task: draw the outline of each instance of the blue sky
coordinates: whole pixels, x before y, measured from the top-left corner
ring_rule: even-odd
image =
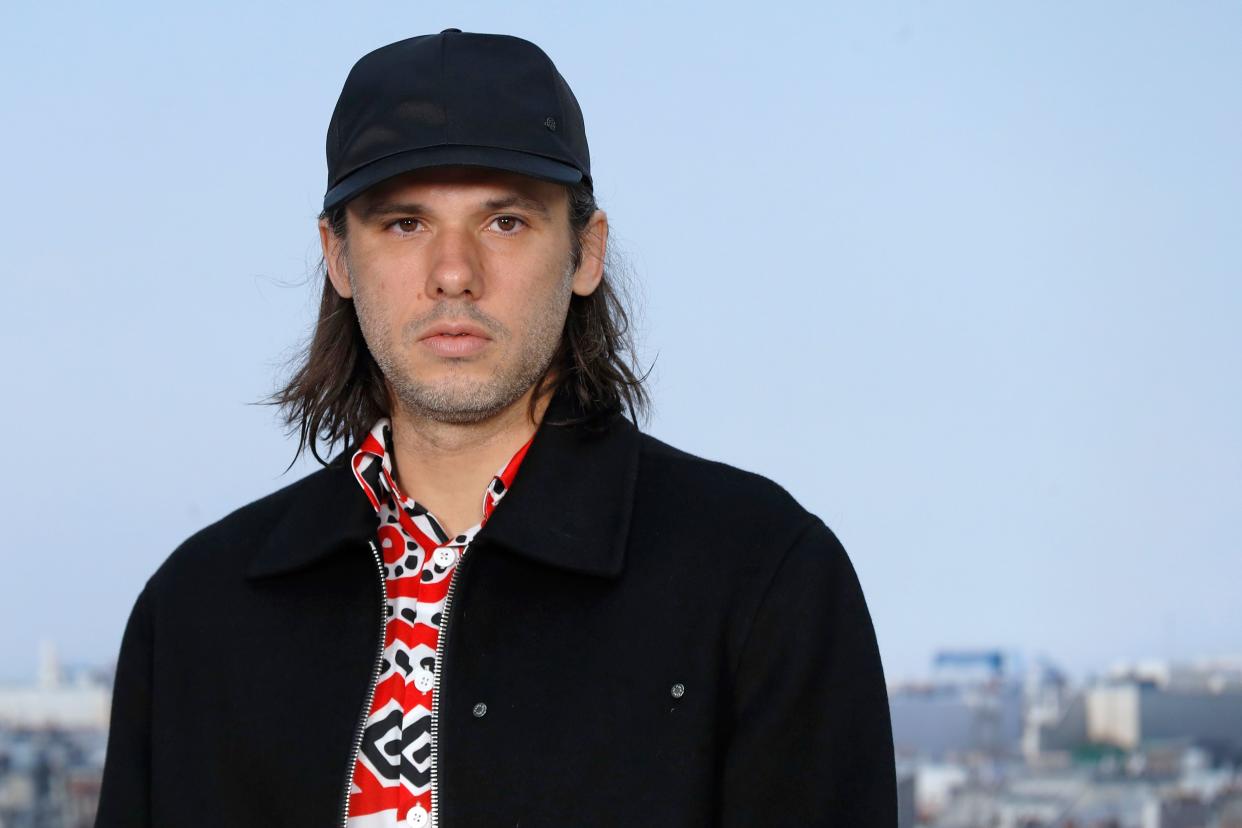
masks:
[[[268,408],[249,404],[271,390],[314,319],[318,246],[314,222],[324,187],[323,133],[346,71],[362,53],[396,39],[449,27],[516,34],[542,45],[574,88],[585,112],[597,191],[643,307],[639,329],[657,403],[648,431],[680,448],[771,476],[839,533],[862,578],[891,678],[921,674],[936,647],[998,646],[1053,658],[1080,674],[1121,658],[1242,653],[1237,614],[1242,506],[1242,95],[1242,7],[1232,3],[856,4],[480,3],[48,4],[4,10],[0,27],[0,139],[7,196],[0,204],[7,368],[1,425],[10,442],[0,505],[0,679],[33,676],[37,639],[54,639],[67,662],[108,662],[142,582],[184,537],[231,510],[312,470],[308,461],[283,474],[294,449]]]

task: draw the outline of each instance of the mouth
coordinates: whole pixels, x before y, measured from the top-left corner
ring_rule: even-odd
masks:
[[[491,338],[483,328],[475,324],[467,322],[440,322],[430,327],[424,334],[424,339],[436,336],[447,336],[452,337],[471,336],[487,340]]]
[[[487,346],[491,340],[483,336],[465,332],[442,332],[429,335],[420,340],[420,344],[435,354],[442,357],[461,357],[475,354]]]

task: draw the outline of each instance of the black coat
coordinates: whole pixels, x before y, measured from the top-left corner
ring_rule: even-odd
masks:
[[[541,425],[515,481],[462,560],[442,646],[437,788],[441,828],[572,826],[826,826],[896,826],[894,762],[886,689],[871,620],[851,561],[831,531],[776,484],[761,476],[677,451],[616,415],[602,435],[580,426]],[[343,822],[345,788],[384,624],[382,576],[368,545],[377,528],[375,513],[344,460],[240,509],[184,541],[151,576],[135,602],[120,648],[97,826],[328,828]],[[574,410],[558,395],[546,418]]]

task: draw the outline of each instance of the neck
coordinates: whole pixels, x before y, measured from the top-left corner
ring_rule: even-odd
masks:
[[[528,412],[533,387],[514,403],[487,419],[471,423],[450,423],[411,413],[398,404],[393,406],[392,417],[393,463],[397,484],[403,493],[427,508],[451,537],[463,532],[482,520],[482,495],[495,473],[536,431],[552,395],[546,392],[536,404],[533,420]]]

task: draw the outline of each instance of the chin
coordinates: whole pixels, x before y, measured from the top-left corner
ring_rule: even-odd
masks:
[[[523,396],[526,389],[519,390],[499,388],[493,383],[478,381],[450,381],[396,385],[397,395],[405,409],[414,414],[447,423],[469,423],[482,421],[498,414]]]

